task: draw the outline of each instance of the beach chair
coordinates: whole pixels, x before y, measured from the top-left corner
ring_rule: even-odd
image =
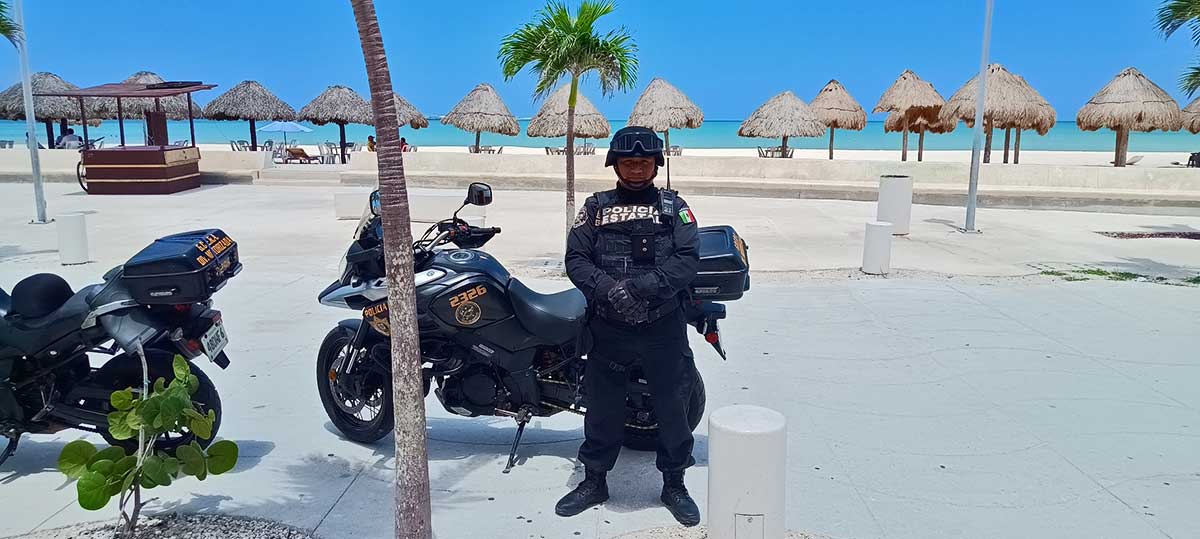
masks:
[[[259,151],[266,151],[271,152],[274,148],[274,143],[272,140],[268,140],[259,145]]]
[[[10,149],[14,148],[15,140],[0,140],[0,149]]]
[[[1200,151],[1195,153],[1191,153],[1188,161],[1186,166],[1190,168],[1200,168]]]
[[[230,140],[229,143],[232,151],[240,151],[240,149],[237,144],[238,143],[234,140]]]
[[[766,158],[766,153],[762,147],[758,147],[757,149],[758,157],[762,158]]]
[[[544,147],[544,148],[546,155],[554,155],[554,148],[550,147]]]
[[[317,147],[319,154],[319,158],[321,163],[332,163],[332,148],[329,143],[324,143],[322,144],[318,144]]]
[[[287,148],[287,155],[285,158],[285,163],[297,162],[301,163],[310,164],[314,162],[322,162],[318,158],[310,156],[301,148]]]
[[[237,145],[240,151],[249,151],[250,147],[249,142],[245,140],[238,140]]]
[[[672,145],[669,149],[671,156],[682,156],[682,150],[681,146],[677,145]]]
[[[287,149],[281,145],[273,149],[272,154],[272,163],[285,163],[287,156]]]
[[[505,147],[501,146],[496,149],[495,154],[502,154],[502,152],[504,148]]]
[[[1128,158],[1125,165],[1130,166],[1135,165],[1141,161],[1145,157],[1140,155],[1136,155]],[[1115,160],[1108,163],[1112,165],[1117,165]]]

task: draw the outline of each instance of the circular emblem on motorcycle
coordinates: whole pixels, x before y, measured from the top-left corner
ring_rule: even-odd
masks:
[[[473,252],[469,250],[458,250],[460,251],[455,251],[450,254],[449,257],[452,261],[459,262],[464,262],[472,260],[476,256]]]
[[[455,311],[455,316],[456,320],[459,324],[467,326],[472,325],[479,321],[482,315],[481,307],[477,303],[470,301],[459,304]]]

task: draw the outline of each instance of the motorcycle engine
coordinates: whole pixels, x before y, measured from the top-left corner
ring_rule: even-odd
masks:
[[[437,394],[443,405],[447,410],[454,414],[472,417],[483,415],[494,415],[498,403],[506,398],[506,391],[494,369],[486,365],[473,365],[460,373],[447,378]]]

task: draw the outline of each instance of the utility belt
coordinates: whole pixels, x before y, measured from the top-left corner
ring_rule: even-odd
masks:
[[[596,314],[608,322],[629,326],[638,326],[655,322],[671,314],[681,307],[678,298],[673,298],[667,301],[629,315],[622,315],[607,304],[597,305]]]

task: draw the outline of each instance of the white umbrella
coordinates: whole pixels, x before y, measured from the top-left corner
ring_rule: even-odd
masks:
[[[261,132],[279,132],[283,133],[285,147],[287,142],[287,133],[302,132],[311,132],[311,129],[292,121],[275,121],[257,130]]]

